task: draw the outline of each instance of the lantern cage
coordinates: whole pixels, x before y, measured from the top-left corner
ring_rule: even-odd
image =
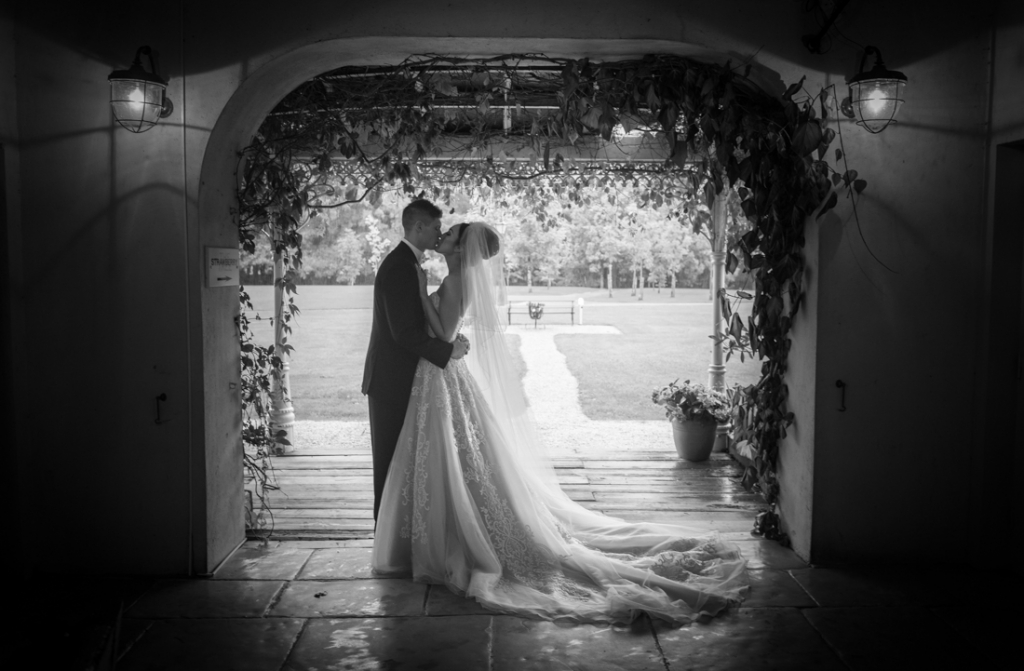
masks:
[[[842,110],[849,118],[856,118],[856,123],[872,133],[879,133],[891,124],[896,122],[896,117],[904,101],[904,90],[908,79],[902,72],[886,70],[879,49],[869,46],[865,50],[861,63],[860,72],[849,80],[849,98],[843,101]],[[864,72],[864,64],[868,54],[875,54],[875,66],[868,72]]]
[[[129,70],[113,71],[108,78],[111,86],[110,101],[115,120],[123,127],[133,133],[140,133],[149,130],[162,118],[169,116],[173,110],[173,105],[165,94],[167,81],[156,74],[152,53],[150,47],[144,46],[138,49],[134,60]],[[146,71],[141,64],[141,55],[149,56],[151,72]]]

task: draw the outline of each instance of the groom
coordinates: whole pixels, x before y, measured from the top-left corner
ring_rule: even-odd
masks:
[[[441,368],[445,368],[449,360],[463,357],[468,352],[468,342],[461,338],[452,343],[428,336],[424,312],[420,300],[418,274],[425,250],[434,248],[441,235],[440,210],[427,200],[416,200],[409,204],[402,212],[404,238],[383,261],[377,272],[374,287],[372,325],[361,390],[368,398],[374,477],[374,519],[376,523],[385,481],[407,410],[415,372],[419,359],[423,358]]]

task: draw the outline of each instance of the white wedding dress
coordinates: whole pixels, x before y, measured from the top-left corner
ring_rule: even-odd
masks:
[[[487,380],[476,380],[470,370],[472,360],[458,359],[441,369],[422,359],[416,371],[409,407],[384,489],[375,535],[372,564],[376,574],[410,576],[417,581],[447,586],[453,593],[473,598],[488,609],[530,617],[594,622],[629,621],[642,612],[676,623],[685,623],[701,615],[712,616],[740,600],[745,591],[745,563],[734,546],[712,537],[695,538],[682,527],[649,523],[629,523],[585,509],[568,498],[554,481],[554,471],[522,446],[537,435],[522,431],[490,408]]]

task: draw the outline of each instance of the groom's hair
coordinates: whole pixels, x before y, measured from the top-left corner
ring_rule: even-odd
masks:
[[[424,215],[432,219],[439,219],[442,215],[442,211],[428,200],[422,199],[418,199],[413,201],[403,209],[402,216],[402,222],[403,228],[407,231],[413,227],[420,217],[417,215]]]

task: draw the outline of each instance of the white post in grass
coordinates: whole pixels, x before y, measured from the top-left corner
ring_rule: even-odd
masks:
[[[724,288],[726,251],[725,247],[726,208],[727,193],[724,189],[714,200],[712,210],[712,234],[711,238],[712,250],[711,290],[713,317],[713,326],[712,335],[718,335],[722,318],[720,292]],[[716,338],[713,342],[712,360],[709,366],[709,387],[720,392],[725,390],[725,369],[722,342]],[[728,424],[719,424],[714,452],[728,452]]]
[[[282,369],[272,375],[270,426],[275,435],[280,431],[285,431],[285,437],[290,445],[277,445],[274,449],[274,454],[281,455],[291,453],[295,451],[295,417],[294,408],[291,401],[289,375],[290,368],[289,359],[282,346],[284,338],[284,289],[283,285],[284,271],[284,262],[281,254],[275,251],[274,258],[274,352],[282,361]]]

